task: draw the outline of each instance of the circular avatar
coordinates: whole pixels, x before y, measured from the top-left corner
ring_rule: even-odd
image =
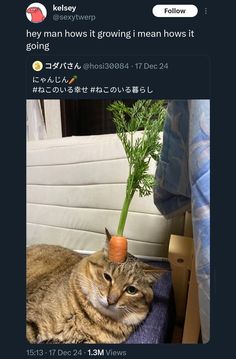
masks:
[[[39,3],[33,3],[29,5],[26,10],[26,16],[29,21],[33,23],[40,23],[44,21],[47,15],[47,10],[45,6],[43,4]]]
[[[41,61],[37,60],[33,62],[32,67],[34,71],[38,72],[42,70],[43,68],[43,63]]]

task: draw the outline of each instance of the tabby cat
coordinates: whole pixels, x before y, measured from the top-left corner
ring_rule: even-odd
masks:
[[[28,248],[27,255],[27,338],[30,343],[118,343],[125,342],[136,326],[144,320],[148,313],[150,304],[153,298],[152,285],[164,270],[143,263],[129,253],[125,262],[121,264],[109,262],[107,254],[107,245],[110,238],[108,230],[105,248],[89,256],[81,257],[78,253],[59,246],[49,245],[35,245]]]

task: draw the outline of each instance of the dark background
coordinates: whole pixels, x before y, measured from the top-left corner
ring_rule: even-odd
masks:
[[[24,9],[23,5],[25,2],[25,9],[32,2],[24,1],[21,9],[22,17],[21,21],[22,27],[31,31],[62,31],[65,29],[76,31],[80,31],[92,29],[99,31],[118,30],[126,31],[132,29],[136,29],[139,31],[157,31],[163,29],[171,31],[183,31],[189,29],[194,29],[196,36],[194,39],[168,39],[164,38],[158,39],[134,39],[130,40],[120,39],[110,39],[100,40],[87,38],[78,40],[68,38],[64,39],[54,39],[52,50],[48,54],[53,53],[59,55],[67,54],[70,55],[109,55],[113,54],[126,55],[143,55],[141,54],[156,55],[191,54],[208,54],[210,44],[212,41],[213,32],[210,23],[213,15],[212,8],[208,7],[208,15],[205,15],[205,8],[209,5],[205,1],[178,1],[174,0],[169,2],[150,0],[99,0],[65,0],[64,5],[76,5],[80,14],[96,14],[96,20],[92,22],[88,21],[80,21],[76,22],[64,21],[52,21],[51,16],[57,12],[52,12],[52,4],[61,5],[64,1],[56,0],[40,1],[48,8],[47,17],[42,23],[36,24],[29,22],[24,14]],[[153,16],[152,11],[153,6],[159,3],[174,4],[195,4],[199,11],[197,16],[193,18],[158,18]],[[31,42],[30,37],[24,42]]]
[[[100,98],[121,99],[125,97],[133,99],[149,98],[170,99],[208,99],[210,96],[210,83],[211,63],[209,57],[205,55],[165,56],[158,56],[148,55],[144,56],[136,55],[99,56],[85,55],[81,55],[77,56],[73,55],[63,56],[53,55],[41,56],[32,55],[27,56],[26,69],[26,74],[27,98],[56,99],[61,98],[66,99],[68,98],[81,99],[89,98],[94,99]],[[82,69],[78,70],[49,70],[45,67],[38,73],[32,69],[32,63],[37,60],[41,60],[44,63],[57,63],[64,64],[72,61],[74,58],[73,64],[78,63],[82,68],[84,64],[92,62],[96,64],[109,63],[122,63],[129,64],[129,70],[93,70],[87,71]],[[56,87],[60,88],[64,91],[64,87],[70,87],[66,84],[46,84],[42,85],[38,79],[42,77],[46,79],[50,76],[52,78],[58,77],[63,78],[70,79],[74,74],[78,75],[78,79],[74,86],[85,87],[119,88],[120,92],[112,93],[106,90],[108,93],[96,94],[98,93],[85,94],[81,92],[69,94],[65,92],[53,92],[50,88],[49,93],[46,92],[47,86],[51,88]],[[148,63],[153,64],[168,63],[168,70],[146,70],[143,68],[139,70],[135,70],[135,63]],[[145,93],[126,93],[121,89],[134,86],[145,87]],[[45,92],[39,93],[34,93],[32,89],[36,88],[43,87]],[[38,83],[33,83],[33,78],[37,78]],[[146,92],[148,87],[150,93]]]
[[[61,100],[62,131],[62,136],[65,137],[69,136],[107,134],[116,132],[115,125],[112,119],[112,113],[109,111],[107,111],[107,107],[112,103],[112,100],[103,99],[105,100]],[[128,100],[122,99],[126,106],[132,106],[136,100]]]
[[[78,45],[69,51],[73,54],[112,55],[116,54],[149,55],[174,54],[209,55],[211,63],[211,243],[211,342],[206,345],[159,345],[153,346],[145,345],[129,346],[127,358],[168,358],[179,357],[183,358],[216,357],[230,357],[234,355],[235,337],[235,293],[234,289],[235,257],[235,211],[234,207],[235,187],[234,155],[235,131],[234,95],[235,63],[234,53],[235,41],[233,36],[235,24],[233,2],[227,0],[223,2],[199,2],[201,9],[208,7],[208,14],[205,18],[185,19],[169,19],[172,28],[182,29],[186,23],[201,35],[198,39],[186,41],[172,40],[162,44],[147,39],[139,41],[115,41],[113,46],[110,39],[102,42],[78,41]],[[1,202],[2,206],[1,249],[1,357],[26,358],[26,348],[33,347],[26,344],[25,339],[25,188],[25,102],[27,90],[26,85],[26,65],[29,55],[25,53],[25,27],[34,28],[25,17],[25,8],[30,2],[12,0],[1,4],[1,84],[1,121]],[[99,22],[93,22],[92,27],[122,28],[137,27],[144,29],[157,28],[157,19],[152,17],[149,12],[156,1],[121,0],[117,1],[77,0],[82,12],[82,7],[100,18]],[[57,47],[57,54],[63,54],[67,45],[63,43]],[[82,23],[80,27],[91,26],[91,25]],[[52,0],[43,3],[52,4]],[[64,3],[56,0],[53,3]],[[50,23],[46,27],[50,29]]]

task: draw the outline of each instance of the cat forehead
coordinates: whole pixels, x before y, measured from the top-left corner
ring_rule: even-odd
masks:
[[[90,256],[89,261],[95,265],[102,270],[111,272],[114,274],[119,275],[132,272],[135,273],[140,274],[141,271],[142,273],[143,266],[141,261],[137,258],[128,253],[126,261],[120,264],[109,261],[109,260],[106,255],[102,252],[97,252]]]
[[[112,262],[108,262],[108,267],[113,273],[118,275],[123,273],[132,272],[138,274],[142,271],[142,265],[140,261],[134,257],[132,256],[128,256],[125,262],[118,264]]]

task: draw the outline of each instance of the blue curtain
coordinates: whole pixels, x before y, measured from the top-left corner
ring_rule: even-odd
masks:
[[[202,338],[204,343],[209,342],[210,332],[210,136],[209,132],[210,124],[210,104],[209,100],[174,100],[168,102],[168,112],[164,127],[163,147],[160,160],[158,164],[156,173],[157,185],[154,190],[154,202],[163,215],[167,218],[173,217],[188,210],[192,210],[194,240],[196,263],[196,271],[198,284]]]

